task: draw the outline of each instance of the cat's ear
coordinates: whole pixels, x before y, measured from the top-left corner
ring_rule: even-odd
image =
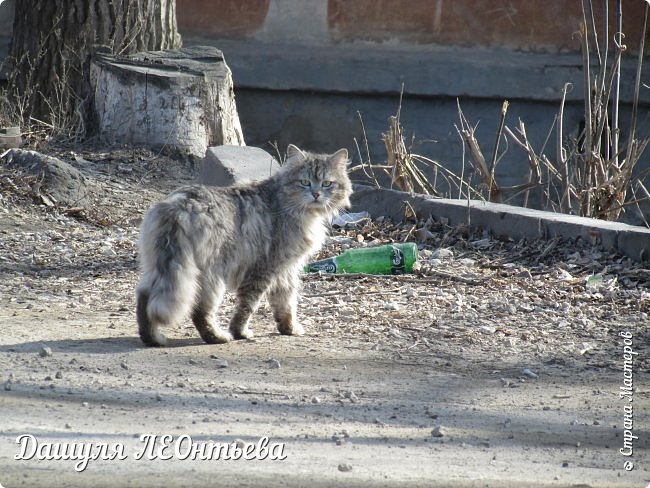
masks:
[[[342,148],[330,156],[330,161],[333,166],[340,170],[345,171],[347,166],[349,162],[348,156],[348,152],[346,148]]]
[[[293,144],[289,144],[287,150],[285,164],[291,165],[293,163],[298,162],[304,160],[306,156],[303,151]]]

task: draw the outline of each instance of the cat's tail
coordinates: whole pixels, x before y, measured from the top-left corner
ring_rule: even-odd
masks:
[[[190,215],[168,199],[156,205],[146,214],[141,227],[140,244],[140,256],[142,271],[142,278],[136,290],[137,306],[137,319],[140,337],[145,344],[156,346],[165,346],[167,339],[159,328],[178,321],[189,312],[194,303],[197,290],[197,279],[199,270],[194,260],[188,222]]]

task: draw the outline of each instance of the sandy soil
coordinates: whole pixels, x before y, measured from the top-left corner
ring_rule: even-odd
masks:
[[[421,275],[401,277],[305,277],[300,312],[308,333],[303,337],[281,337],[276,332],[266,304],[254,318],[255,339],[216,346],[203,344],[188,320],[169,330],[170,348],[146,348],[138,339],[134,315],[137,227],[145,209],[172,188],[195,177],[195,165],[140,151],[77,150],[57,152],[87,176],[94,186],[93,204],[84,209],[48,204],[28,178],[0,165],[0,482],[1,486],[269,486],[644,487],[650,482],[649,404],[650,299],[647,270],[617,256],[559,242],[541,264],[535,260],[549,243],[499,243],[433,226],[434,239],[423,244]],[[324,254],[363,242],[409,233],[409,225],[338,231]],[[208,442],[233,445],[257,455],[257,459],[182,459],[192,452],[204,454]],[[54,453],[54,442],[66,447],[87,444],[96,456],[81,473],[75,470],[76,459],[36,459]],[[622,397],[625,336],[628,332],[634,354],[632,403]],[[625,405],[633,407],[633,456],[623,456]],[[33,459],[20,459],[19,435],[35,436],[27,451],[39,444]],[[271,451],[251,449],[267,437]],[[153,436],[157,436],[155,449],[140,456]],[[229,297],[222,313],[227,318],[234,302]],[[602,274],[602,281],[587,281],[593,274]]]

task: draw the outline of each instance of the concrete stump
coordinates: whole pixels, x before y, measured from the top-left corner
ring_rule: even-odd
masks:
[[[210,147],[206,152],[198,179],[198,183],[206,185],[219,186],[229,186],[250,181],[258,181],[267,178],[281,168],[277,161],[268,153],[261,148],[248,146],[244,147],[225,145],[217,147]]]
[[[94,91],[94,106],[101,138],[106,142],[149,146],[154,148],[171,147],[203,158],[207,147],[225,144],[242,146],[244,142],[234,97],[232,76],[221,52],[217,48],[197,46],[173,51],[144,52],[129,56],[117,56],[99,53],[95,55],[91,68],[91,80]]]

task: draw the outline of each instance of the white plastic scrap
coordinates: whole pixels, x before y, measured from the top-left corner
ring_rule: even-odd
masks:
[[[335,226],[344,228],[347,227],[353,227],[358,224],[365,220],[370,218],[370,214],[366,210],[361,212],[353,213],[343,213],[336,216],[332,218],[332,225]]]

